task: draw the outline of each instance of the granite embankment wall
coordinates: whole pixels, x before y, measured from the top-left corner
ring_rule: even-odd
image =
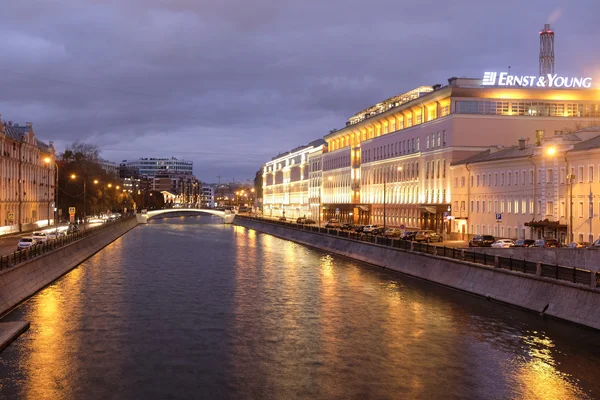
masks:
[[[235,219],[235,224],[293,241],[323,250],[380,266],[433,282],[527,309],[594,328],[600,330],[600,289],[585,285],[563,282],[539,276],[501,269],[483,265],[383,246],[314,232],[294,229],[285,226],[239,217]]]
[[[20,303],[77,266],[139,224],[135,218],[131,218],[121,222],[117,222],[103,230],[85,237],[70,244],[7,269],[0,271],[0,316],[4,314]]]
[[[582,248],[578,249],[562,248],[521,248],[517,247],[504,249],[480,248],[469,248],[470,251],[475,251],[492,255],[496,255],[504,257],[511,257],[515,259],[525,259],[529,261],[538,262],[585,269],[592,271],[600,272],[600,249],[590,249]]]

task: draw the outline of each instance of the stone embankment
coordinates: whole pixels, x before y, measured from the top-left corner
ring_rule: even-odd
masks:
[[[128,218],[128,219],[114,223],[104,229],[98,229],[98,231],[64,246],[0,271],[0,315],[4,315],[13,308],[84,261],[139,224],[136,218]]]
[[[543,277],[538,265],[538,274],[528,274],[477,263],[375,244],[347,238],[300,229],[280,224],[237,216],[235,224],[326,251],[390,269],[429,281],[537,312],[597,329],[600,329],[600,289],[596,287],[596,274],[587,272],[585,283],[580,284]]]

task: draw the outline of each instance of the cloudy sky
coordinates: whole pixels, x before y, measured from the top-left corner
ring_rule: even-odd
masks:
[[[481,77],[484,70],[506,70],[509,64],[514,74],[537,74],[538,67],[539,29],[549,21],[556,33],[556,71],[562,75],[593,75],[600,82],[599,24],[600,6],[599,0],[506,0],[502,1],[462,0],[447,1],[317,0],[0,0],[0,111],[3,119],[22,123],[32,120],[37,136],[44,141],[54,140],[59,151],[76,139],[100,145],[103,157],[116,162],[143,157],[176,157],[194,160],[195,173],[202,181],[217,182],[217,175],[238,181],[252,178],[262,163],[277,154],[325,135],[333,128],[342,128],[349,117],[372,104],[420,85],[445,84],[450,76]]]

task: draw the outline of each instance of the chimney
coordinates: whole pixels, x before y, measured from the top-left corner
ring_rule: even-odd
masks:
[[[526,146],[526,139],[522,137],[521,136],[518,140],[519,149],[523,150]]]

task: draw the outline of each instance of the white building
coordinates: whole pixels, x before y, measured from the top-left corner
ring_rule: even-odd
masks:
[[[125,160],[121,163],[121,167],[128,167],[136,169],[141,177],[152,178],[160,174],[180,174],[193,175],[193,161],[180,160],[174,157],[170,158],[139,158],[141,159],[131,161]]]
[[[299,147],[288,152],[277,156],[263,166],[263,216],[283,217],[294,219],[300,216],[311,217],[315,220],[319,215],[312,215],[309,200],[309,157],[314,153],[322,153],[326,147],[324,140],[320,139],[303,146]]]
[[[600,236],[600,127],[591,127],[569,134],[546,136],[537,144],[527,144],[524,139],[509,147],[494,147],[482,153],[453,164],[451,168],[453,199],[452,213],[450,218],[452,230],[460,238],[466,239],[478,234],[488,234],[503,238],[519,238],[536,239],[552,237],[564,243],[575,241],[592,241]]]
[[[214,208],[215,204],[215,188],[211,186],[207,185],[201,187],[200,198],[201,207],[204,208]]]

